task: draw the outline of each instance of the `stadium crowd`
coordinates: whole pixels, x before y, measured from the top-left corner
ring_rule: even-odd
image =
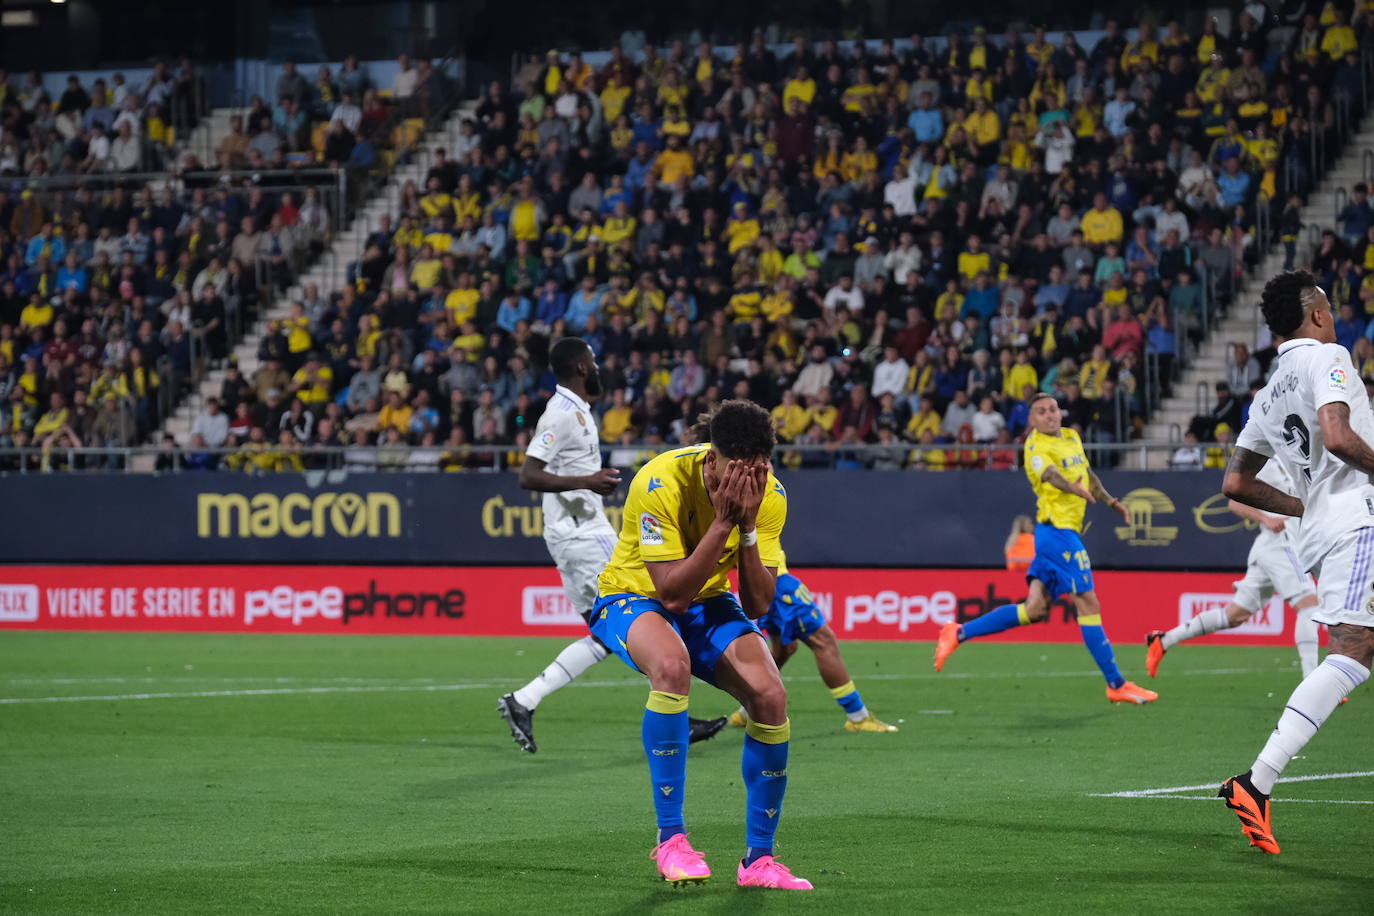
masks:
[[[1309,269],[1327,293],[1336,317],[1337,342],[1351,352],[1353,362],[1374,402],[1374,210],[1366,184],[1358,183],[1348,190],[1347,202],[1337,215],[1334,226],[1320,230],[1320,241],[1310,258],[1299,264],[1294,261],[1295,246],[1288,251],[1287,266]],[[1209,410],[1193,419],[1182,446],[1172,455],[1171,466],[1179,468],[1223,468],[1230,451],[1226,448],[1247,421],[1253,397],[1267,379],[1277,352],[1270,333],[1262,327],[1253,346],[1247,342],[1230,342],[1226,376],[1215,383],[1216,400]],[[1216,441],[1220,447],[1202,448],[1200,441]],[[1301,226],[1289,224],[1295,233]]]
[[[265,293],[284,292],[310,257],[326,246],[344,201],[334,191],[337,181],[319,166],[366,169],[400,145],[399,118],[424,116],[447,97],[446,83],[427,62],[402,59],[391,86],[380,96],[363,66],[351,58],[337,75],[322,66],[309,82],[288,62],[277,79],[274,109],[255,98],[245,121],[257,127],[248,135],[239,116],[207,164],[189,152],[176,157],[167,109],[189,126],[200,116],[196,70],[185,60],[174,74],[159,64],[143,85],[132,90],[118,73],[87,88],[73,75],[59,100],[49,98],[37,73],[18,79],[0,74],[0,327],[0,447],[42,446],[38,468],[61,466],[70,447],[118,448],[143,442],[206,366],[224,362],[241,331],[255,321]],[[131,134],[142,141],[138,158],[120,152],[120,138]],[[120,457],[80,458],[82,466],[118,466]]]
[[[1284,219],[1317,176],[1310,131],[1334,132],[1335,97],[1359,98],[1359,35],[1340,6],[1308,18],[1274,49],[1266,26],[1243,12],[1229,35],[1211,20],[1193,37],[1176,24],[1107,29],[1093,47],[1011,30],[997,43],[981,29],[936,42],[796,43],[779,55],[758,36],[720,56],[711,46],[647,48],[637,60],[615,48],[601,67],[553,51],[523,68],[514,94],[492,83],[453,148],[437,151],[422,187],[407,187],[399,212],[375,231],[341,291],[310,290],[265,337],[252,378],[231,369],[221,396],[200,415],[188,447],[232,450],[227,466],[266,470],[331,460],[310,446],[349,446],[349,466],[392,464],[446,470],[514,465],[553,383],[543,364],[550,339],[578,333],[599,353],[607,395],[597,407],[613,463],[633,465],[647,448],[677,441],[703,407],[721,396],[749,396],[773,411],[789,462],[933,468],[1014,464],[1014,450],[985,454],[979,443],[1013,443],[1025,430],[1024,396],[1051,390],[1089,441],[1128,440],[1188,349],[1229,302],[1238,276],[1256,258],[1256,210]],[[220,462],[210,450],[196,466]]]

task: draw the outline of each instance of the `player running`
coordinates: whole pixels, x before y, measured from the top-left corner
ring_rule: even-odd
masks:
[[[780,538],[786,515],[786,492],[770,472],[769,459],[775,444],[771,418],[765,410],[749,401],[731,400],[721,403],[708,418],[711,442],[668,451],[649,461],[631,481],[618,544],[600,579],[600,593],[593,610],[592,632],[629,666],[647,675],[650,690],[641,728],[658,825],[658,844],[651,853],[664,880],[677,885],[705,882],[711,874],[703,856],[688,843],[683,816],[686,767],[688,696],[693,676],[734,696],[750,714],[741,759],[746,795],[746,855],[737,868],[738,885],[800,890],[813,888],[772,856],[786,786],[790,731],[785,690],[770,652],[754,621],[768,611],[775,589],[774,571],[782,562]],[[738,571],[740,598],[730,593],[729,571]]]
[[[961,625],[953,622],[940,628],[933,664],[938,672],[963,641],[1046,619],[1052,599],[1062,594],[1072,595],[1082,639],[1107,681],[1106,696],[1110,702],[1148,703],[1157,699],[1158,694],[1127,681],[1117,669],[1112,648],[1104,632],[1089,557],[1080,537],[1087,503],[1103,502],[1129,522],[1130,514],[1122,502],[1109,494],[1089,466],[1078,432],[1062,427],[1061,409],[1053,396],[1042,392],[1030,398],[1030,433],[1024,446],[1024,465],[1038,504],[1034,559],[1027,572],[1028,594],[1023,603],[999,607]]]
[[[1294,542],[1301,566],[1308,571],[1320,565],[1319,606],[1312,619],[1329,627],[1329,652],[1291,694],[1274,729],[1249,771],[1225,780],[1218,793],[1238,816],[1249,843],[1272,855],[1281,852],[1273,834],[1270,794],[1281,773],[1349,693],[1368,679],[1374,651],[1374,513],[1374,412],[1347,350],[1335,343],[1334,317],[1327,297],[1309,271],[1285,271],[1267,282],[1260,301],[1264,317],[1279,346],[1268,384],[1255,395],[1248,423],[1241,432],[1225,474],[1223,492],[1229,498],[1265,512],[1303,519]],[[1292,496],[1259,478],[1269,459],[1277,460],[1293,483]]]
[[[550,349],[549,364],[558,381],[555,393],[537,425],[519,476],[522,488],[543,492],[543,518],[545,542],[560,574],[567,599],[586,620],[596,599],[596,580],[610,556],[617,536],[605,515],[602,497],[614,491],[620,480],[618,470],[603,467],[596,421],[588,403],[603,394],[595,354],[582,338],[569,337],[558,340]],[[540,675],[518,690],[498,699],[498,711],[508,724],[516,744],[533,754],[537,750],[532,723],[534,711],[546,696],[564,686],[607,656],[607,649],[590,634],[568,645]],[[724,728],[726,717],[691,721],[691,742],[708,739]]]
[[[1241,625],[1269,601],[1271,596],[1277,592],[1296,612],[1295,639],[1303,676],[1310,674],[1317,665],[1318,645],[1318,625],[1312,618],[1317,602],[1316,586],[1311,576],[1302,569],[1293,548],[1293,537],[1298,527],[1298,520],[1267,514],[1231,499],[1229,507],[1233,513],[1257,524],[1260,528],[1248,556],[1246,575],[1235,584],[1235,597],[1228,607],[1208,610],[1167,631],[1156,630],[1147,635],[1146,664],[1149,675],[1155,677],[1165,653],[1180,642]],[[1257,476],[1259,480],[1291,495],[1292,488],[1279,463],[1266,464]]]
[[[879,719],[868,710],[848,671],[839,649],[837,638],[805,585],[788,571],[784,557],[778,570],[776,590],[768,612],[758,623],[768,633],[771,652],[779,669],[796,653],[798,641],[805,643],[812,652],[822,680],[847,717],[843,727],[850,732],[897,732],[898,728]],[[729,717],[729,725],[747,728],[748,718],[742,706]]]

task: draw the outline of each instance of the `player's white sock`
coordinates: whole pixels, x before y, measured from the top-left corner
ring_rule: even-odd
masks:
[[[1296,611],[1295,639],[1302,672],[1304,678],[1311,674],[1318,664],[1318,635],[1319,625],[1311,618],[1317,606],[1313,605]]]
[[[1261,793],[1270,794],[1277,779],[1292,758],[1298,754],[1344,697],[1369,678],[1370,670],[1351,657],[1329,653],[1321,664],[1301,682],[1290,697],[1278,723],[1252,767],[1251,782]]]
[[[1226,609],[1217,608],[1205,611],[1166,632],[1161,638],[1164,649],[1169,649],[1178,643],[1228,628],[1228,619]]]
[[[534,710],[540,701],[556,690],[566,685],[607,656],[607,651],[593,636],[587,636],[568,645],[541,674],[525,686],[514,692],[516,701],[528,709]]]

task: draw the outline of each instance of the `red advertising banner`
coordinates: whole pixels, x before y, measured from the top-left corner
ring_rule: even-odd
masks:
[[[0,629],[126,631],[408,634],[412,635],[576,636],[586,633],[582,621],[565,598],[553,567],[238,566],[12,566],[0,567]],[[840,639],[932,640],[943,623],[968,619],[1025,596],[1022,575],[1001,570],[798,569]],[[1141,639],[1147,630],[1169,628],[1207,609],[1229,604],[1234,575],[1104,571],[1095,574],[1107,632],[1120,643]],[[1277,598],[1242,626],[1207,638],[1221,645],[1291,645],[1291,614]],[[1047,623],[1014,629],[994,639],[1031,642],[1079,642],[1068,601],[1060,601]]]

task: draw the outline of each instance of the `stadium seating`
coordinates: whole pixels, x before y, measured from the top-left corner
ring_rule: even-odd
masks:
[[[554,382],[543,362],[551,338],[580,333],[597,349],[608,395],[598,407],[610,461],[631,466],[655,448],[676,442],[702,408],[721,397],[748,396],[773,410],[790,466],[951,468],[1015,466],[1014,442],[1025,430],[1024,394],[1051,391],[1090,443],[1130,441],[1235,295],[1242,276],[1283,230],[1284,203],[1311,190],[1335,143],[1316,149],[1311,131],[1330,131],[1333,103],[1360,76],[1359,48],[1337,22],[1294,30],[1286,43],[1242,14],[1232,35],[1185,36],[1179,26],[1109,29],[1087,50],[1059,35],[973,32],[964,42],[797,43],[783,52],[756,41],[725,50],[676,44],[663,53],[531,58],[511,90],[488,86],[471,122],[368,240],[345,289],[310,292],[265,338],[252,376],[230,372],[217,405],[196,420],[228,449],[245,453],[221,462],[209,437],[190,438],[197,467],[288,468],[301,464],[455,470],[515,464]],[[295,105],[246,119],[319,154],[336,128],[304,130]],[[251,460],[285,439],[306,458]],[[284,70],[277,94],[309,80]]]
[[[117,75],[112,89],[99,79],[88,91],[74,75],[59,100],[49,99],[37,74],[0,84],[0,105],[8,125],[0,167],[0,246],[0,391],[6,411],[0,425],[0,447],[32,448],[31,454],[4,456],[4,466],[40,469],[124,466],[124,448],[146,440],[210,366],[223,364],[265,301],[282,292],[328,241],[365,183],[356,180],[388,165],[396,150],[394,137],[445,99],[437,77],[418,82],[412,98],[380,100],[362,70],[343,75],[345,84],[333,83],[326,67],[309,84],[289,66],[279,81],[276,110],[246,112],[247,123],[258,125],[251,137],[236,124],[215,148],[213,165],[175,144],[206,113],[192,64],[184,61],[175,76],[159,65],[143,86],[131,91]],[[346,197],[340,170],[355,174],[354,194]],[[125,152],[119,139],[130,135],[139,142]]]

